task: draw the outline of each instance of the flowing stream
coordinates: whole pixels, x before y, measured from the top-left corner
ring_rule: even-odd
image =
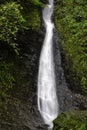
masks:
[[[58,113],[58,109],[59,107],[56,93],[56,89],[55,74],[54,64],[53,55],[53,33],[54,25],[51,20],[51,17],[53,13],[53,0],[49,0],[49,4],[44,8],[43,13],[43,18],[46,30],[46,33],[42,49],[40,59],[39,67],[38,82],[38,94],[37,98],[38,104],[38,110],[39,110],[42,117],[45,123],[45,124],[49,125],[49,129],[52,129],[53,125],[52,121],[57,117]]]

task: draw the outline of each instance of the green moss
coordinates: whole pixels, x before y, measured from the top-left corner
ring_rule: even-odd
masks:
[[[14,64],[9,63],[8,65],[7,63],[2,61],[1,63],[0,61],[0,101],[1,103],[1,99],[6,97],[7,96],[7,92],[11,89],[13,85],[15,80],[13,76],[10,71],[13,65]]]
[[[60,31],[63,37],[62,41],[63,53],[65,52],[66,56],[66,61],[68,61],[65,66],[69,65],[67,70],[71,68],[72,70],[71,75],[73,75],[73,72],[75,72],[75,74],[73,78],[72,77],[73,82],[78,83],[78,85],[76,84],[72,85],[74,86],[80,90],[84,93],[87,94],[87,60],[87,53],[86,55],[87,47],[87,35],[86,37],[87,31],[87,13],[86,14],[87,10],[86,0],[83,1],[83,2],[80,0],[69,0],[71,1],[65,0],[57,0],[58,4],[56,5],[55,14],[55,21],[57,29]],[[68,75],[70,76],[70,79],[72,76]],[[71,61],[72,63],[72,64],[70,63]],[[70,80],[69,78],[68,80]],[[78,79],[80,80],[77,80]]]
[[[38,0],[30,1],[26,1],[26,2],[22,0],[20,0],[16,2],[8,0],[9,1],[2,1],[0,5],[0,16],[1,14],[0,21],[0,41],[5,42],[10,46],[12,47],[14,52],[17,54],[19,54],[19,50],[18,46],[16,42],[17,38],[17,33],[20,31],[22,31],[31,29],[35,30],[39,30],[41,22],[40,15],[40,10],[41,6],[39,1]]]
[[[17,46],[15,42],[16,38],[16,35],[19,30],[23,29],[23,25],[25,21],[20,11],[21,9],[20,5],[15,3],[16,2],[12,2],[8,3],[2,4],[0,6],[0,16],[1,14],[0,21],[0,41],[5,42],[12,47],[15,52],[18,53]]]
[[[19,2],[23,8],[22,13],[23,17],[26,21],[25,24],[25,28],[26,26],[28,30],[29,28],[34,30],[38,30],[40,28],[41,20],[40,14],[41,12],[41,8],[45,7],[44,6],[44,4],[38,0],[33,0],[29,1],[27,0],[26,2],[23,0],[19,0]]]
[[[86,130],[87,128],[87,111],[68,111],[70,112],[66,112],[59,115],[57,119],[54,120],[54,126],[53,130]]]
[[[35,30],[33,29],[38,30],[40,27],[41,20],[40,17],[40,13],[38,9],[36,8],[32,8],[32,12],[31,10],[23,10],[23,15],[26,21],[25,23],[25,27],[27,27],[27,29],[31,28],[31,29]]]
[[[20,60],[20,48],[18,44],[17,34],[20,32],[24,33],[27,30],[39,30],[40,28],[41,21],[40,14],[41,9],[44,4],[43,4],[38,0],[30,0],[32,1],[26,0],[18,0],[19,1],[11,0],[1,0],[0,3],[0,40],[0,77],[0,99],[6,99],[7,96],[10,95],[11,89],[17,88],[17,86],[20,86],[25,82],[26,78],[22,77],[25,75],[21,74],[21,70],[24,70],[25,72],[25,69],[23,65]],[[0,103],[2,104],[1,100]]]

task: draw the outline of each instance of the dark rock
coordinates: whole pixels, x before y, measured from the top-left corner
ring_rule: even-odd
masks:
[[[78,93],[71,91],[70,86],[70,84],[66,83],[66,80],[64,75],[64,71],[62,65],[63,67],[62,63],[63,64],[61,61],[62,57],[61,56],[61,37],[58,31],[55,28],[54,33],[54,38],[53,36],[54,42],[53,48],[54,52],[54,54],[55,60],[54,58],[55,65],[56,81],[57,91],[58,99],[59,103],[60,113],[65,111],[74,109],[75,110],[87,110],[87,96],[84,96],[79,93]]]
[[[44,125],[43,120],[42,120],[37,108],[37,81],[38,69],[39,59],[41,48],[43,42],[44,34],[42,31],[35,31],[29,30],[25,32],[20,32],[18,35],[18,42],[17,40],[20,50],[20,55],[22,63],[24,67],[23,70],[20,71],[20,75],[22,75],[22,79],[17,83],[17,86],[13,87],[13,89],[11,91],[11,97],[6,99],[6,100],[3,105],[1,109],[0,107],[0,130],[46,130],[47,126]],[[21,81],[22,80],[24,81]]]
[[[46,130],[48,126],[45,125],[38,111],[37,104],[37,80],[39,61],[40,53],[42,46],[42,45],[44,38],[45,29],[42,26],[42,31],[37,31],[29,30],[23,33],[24,32],[20,32],[18,35],[18,42],[20,49],[20,55],[22,63],[24,66],[23,70],[21,70],[22,79],[19,81],[22,82],[23,79],[23,84],[21,83],[18,83],[15,90],[14,88],[11,92],[11,97],[6,99],[5,103],[4,103],[2,108],[0,108],[0,130]],[[61,39],[59,32],[56,31],[58,30],[54,30],[54,35],[53,40],[54,40],[53,44],[54,58],[55,68],[56,78],[57,94],[59,103],[60,113],[65,111],[74,109],[81,110],[86,110],[87,108],[87,97],[84,96],[80,94],[78,94],[74,92],[69,89],[70,88],[68,83],[66,83],[66,78],[65,80],[64,71],[62,66],[61,57],[61,48],[60,43]]]

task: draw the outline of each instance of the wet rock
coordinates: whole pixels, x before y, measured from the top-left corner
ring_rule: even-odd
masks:
[[[20,52],[21,62],[23,64],[23,68],[24,69],[20,70],[20,75],[22,75],[22,79],[17,83],[17,86],[13,87],[13,88],[10,93],[10,98],[7,97],[5,102],[3,103],[2,108],[0,106],[0,130],[46,130],[47,126],[45,126],[38,111],[37,104],[37,81],[38,69],[39,59],[41,48],[43,41],[44,33],[43,33],[40,31],[34,31],[30,30],[25,32],[20,32],[18,35],[18,43],[20,48]]]
[[[56,80],[57,92],[59,105],[60,111],[59,111],[60,113],[66,111],[74,109],[75,110],[87,110],[87,96],[84,96],[79,93],[78,93],[74,91],[74,93],[71,88],[70,90],[70,84],[67,83],[65,78],[64,71],[62,65],[63,67],[62,63],[63,64],[61,61],[62,57],[61,56],[61,37],[58,31],[55,28],[54,33],[54,45],[53,45],[54,47],[53,52],[54,50],[54,54],[55,60],[54,58],[55,66]]]
[[[18,83],[18,85],[17,85],[15,90],[14,88],[11,92],[11,97],[6,99],[6,100],[4,103],[2,109],[0,106],[0,130],[46,130],[48,126],[45,125],[38,111],[37,104],[37,77],[38,73],[39,59],[43,41],[44,39],[45,30],[44,29],[41,31],[32,31],[32,30],[24,32],[25,33],[20,32],[18,36],[18,43],[20,48],[20,52],[21,60],[24,66],[24,67],[20,72],[23,78],[19,81],[23,83]],[[87,97],[80,94],[78,94],[70,90],[68,86],[70,86],[66,81],[64,74],[64,71],[62,65],[60,51],[61,53],[61,48],[60,43],[61,39],[60,34],[56,31],[58,30],[54,30],[54,35],[53,39],[54,39],[53,45],[54,57],[55,68],[56,78],[57,94],[59,103],[60,113],[66,111],[74,109],[77,110],[86,110],[87,108]],[[22,79],[23,81],[23,82],[21,81]]]

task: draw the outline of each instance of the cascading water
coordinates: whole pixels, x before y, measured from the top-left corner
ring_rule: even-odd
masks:
[[[39,68],[38,81],[38,94],[37,98],[38,102],[38,108],[43,119],[45,123],[49,125],[49,129],[50,129],[54,126],[53,125],[52,121],[57,117],[58,113],[58,104],[56,92],[55,74],[54,66],[53,55],[53,33],[54,25],[51,20],[52,12],[53,14],[53,0],[49,0],[49,4],[44,8],[43,13],[43,19],[45,24],[46,32],[45,38],[44,40],[43,47],[41,52]]]

